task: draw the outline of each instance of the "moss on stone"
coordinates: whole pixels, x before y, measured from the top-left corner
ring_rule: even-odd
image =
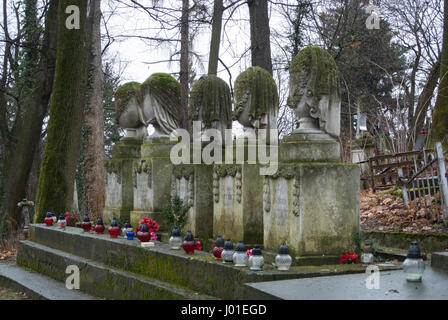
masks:
[[[309,92],[310,90],[314,100],[319,101],[323,94],[330,94],[334,89],[340,96],[340,91],[338,71],[337,65],[331,55],[325,50],[315,46],[308,46],[299,52],[292,60],[290,68],[290,97],[288,103],[291,106],[295,106],[301,97]]]
[[[138,100],[140,89],[141,84],[137,82],[128,82],[128,83],[121,85],[116,91],[114,95],[115,101],[115,117],[117,124],[129,101],[132,97],[136,97]]]
[[[230,128],[232,123],[231,114],[231,96],[229,87],[225,81],[214,75],[207,75],[201,77],[194,85],[191,91],[190,98],[190,121],[202,121],[205,125],[206,128],[211,128],[212,122],[215,121],[221,121],[225,123],[228,129]]]
[[[171,116],[177,120],[179,119],[179,110],[181,103],[181,86],[179,82],[174,77],[169,74],[165,73],[154,73],[146,80],[142,83],[140,90],[141,100],[147,94],[151,95],[156,99],[159,104],[169,112]]]
[[[264,114],[269,114],[272,109],[276,115],[277,113],[279,104],[277,86],[271,74],[263,68],[255,66],[257,67],[251,67],[239,75],[235,82],[234,96],[235,100],[236,109],[234,118],[238,118],[243,111],[250,95],[249,107],[249,116],[255,119],[259,119]]]

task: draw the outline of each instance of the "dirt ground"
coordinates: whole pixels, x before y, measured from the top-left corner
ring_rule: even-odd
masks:
[[[410,203],[409,208],[405,207],[403,199],[401,197],[389,194],[383,194],[379,193],[373,194],[371,190],[361,190],[361,205],[360,209],[361,225],[362,230],[392,231],[399,232],[428,233],[448,234],[448,223],[443,221],[432,215],[426,209],[417,207],[414,202]]]

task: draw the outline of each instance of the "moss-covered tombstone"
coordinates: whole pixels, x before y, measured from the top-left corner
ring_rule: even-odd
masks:
[[[166,73],[154,73],[141,85],[140,94],[143,107],[143,114],[148,124],[153,124],[155,131],[151,137],[167,136],[174,130],[178,128],[179,124],[179,120],[181,100],[181,84],[173,77]]]
[[[277,87],[273,78],[269,72],[259,67],[251,67],[239,75],[235,82],[235,104],[236,108],[233,120],[237,120],[246,127],[263,128],[276,128],[276,117],[278,113],[279,104]]]
[[[230,89],[226,82],[214,75],[204,75],[193,86],[190,96],[190,121],[201,121],[203,130],[204,129],[212,128],[224,131],[224,129],[231,128],[232,122],[231,114],[232,110]]]
[[[340,133],[340,109],[341,101],[339,79],[337,66],[333,58],[327,51],[315,46],[309,46],[299,52],[294,58],[290,67],[290,95],[288,100],[288,104],[295,112],[299,120],[299,126],[298,131],[315,130],[319,130],[338,137]]]

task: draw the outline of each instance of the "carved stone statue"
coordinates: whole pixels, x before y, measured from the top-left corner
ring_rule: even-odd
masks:
[[[127,132],[125,138],[130,139],[142,139],[147,137],[146,127],[150,124],[154,125],[155,132],[148,138],[159,137],[168,137],[171,132],[178,128],[179,115],[180,109],[180,84],[175,78],[168,74],[162,73],[156,73],[152,75],[142,84],[135,82],[126,83],[118,88],[115,95],[116,120],[120,127],[125,128]]]
[[[190,102],[190,121],[201,121],[202,125],[201,129],[203,130],[212,128],[220,131],[224,137],[225,129],[231,128],[232,124],[231,96],[229,87],[225,81],[214,75],[204,75],[194,85],[191,91]],[[189,128],[193,128],[191,124]]]
[[[142,99],[143,113],[146,123],[154,126],[155,132],[148,138],[159,137],[169,137],[170,133],[179,127],[179,118],[181,102],[181,88],[180,84],[175,78],[168,74],[164,73],[154,73],[142,84],[140,90]]]
[[[236,109],[233,118],[242,124],[245,128],[266,129],[273,129],[277,128],[277,117],[279,104],[278,97],[277,87],[273,78],[269,72],[259,67],[251,67],[239,75],[235,82],[235,101]]]
[[[294,110],[299,122],[299,127],[293,133],[302,133],[324,132],[336,138],[340,136],[340,109],[341,103],[340,90],[337,65],[331,55],[326,51],[318,47],[313,46],[309,46],[298,53],[294,58],[291,64],[290,71],[290,95],[288,101],[288,106]]]
[[[144,119],[140,101],[140,83],[136,82],[129,82],[119,87],[116,91],[114,95],[115,100],[116,122],[120,127],[126,129],[126,134],[124,139],[138,139],[140,140],[147,135],[146,126]]]

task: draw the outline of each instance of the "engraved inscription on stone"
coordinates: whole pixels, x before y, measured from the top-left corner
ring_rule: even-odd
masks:
[[[233,206],[234,192],[234,185],[233,187],[234,182],[234,178],[230,176],[226,176],[224,179],[225,183],[224,199],[224,203],[225,207],[231,207]]]
[[[288,210],[288,190],[287,181],[280,177],[277,181],[273,212],[277,217],[277,223],[279,226],[283,226],[287,224]]]

